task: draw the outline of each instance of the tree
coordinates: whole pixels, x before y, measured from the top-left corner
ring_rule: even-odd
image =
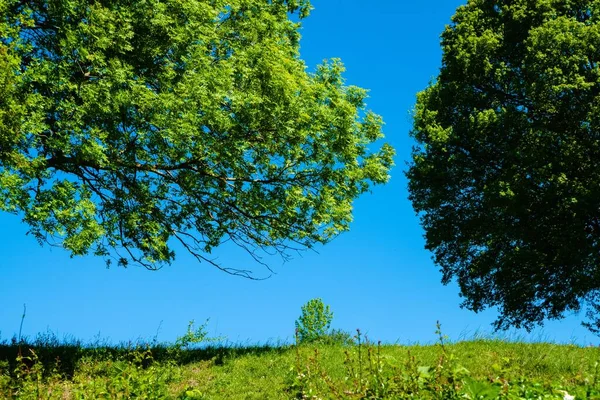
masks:
[[[534,0],[494,1],[470,0],[467,5],[460,7],[442,35],[443,60],[439,76],[417,99],[412,134],[417,143],[408,172],[410,198],[425,230],[426,248],[433,252],[435,261],[442,271],[444,285],[456,278],[464,299],[463,306],[476,312],[489,307],[497,307],[500,315],[495,324],[496,328],[519,327],[531,328],[547,319],[556,319],[598,301],[600,293],[600,1]]]
[[[295,323],[297,339],[300,343],[309,343],[324,338],[327,334],[333,318],[333,314],[330,310],[329,306],[324,304],[320,298],[310,299],[305,305],[301,306],[301,315]]]
[[[311,9],[308,0],[97,0],[0,0],[0,210],[22,215],[31,232],[41,243],[56,243],[76,255],[92,253],[126,266],[133,262],[154,270],[173,261],[177,246],[227,272],[251,276],[249,271],[226,268],[210,259],[211,250],[228,240],[242,247],[260,262],[257,249],[284,255],[328,241],[349,227],[353,200],[373,184],[386,183],[394,152],[387,143],[377,150],[369,145],[381,137],[382,118],[365,109],[366,89],[344,85],[343,66],[338,59],[321,64],[314,73],[307,73],[299,54],[299,22],[292,21],[306,17]]]

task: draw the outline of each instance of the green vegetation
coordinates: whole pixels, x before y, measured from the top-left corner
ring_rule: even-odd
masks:
[[[443,58],[439,77],[417,97],[412,135],[418,143],[413,152],[413,161],[408,172],[410,198],[425,230],[426,248],[433,252],[436,263],[441,267],[444,284],[456,280],[467,308],[477,312],[487,308],[499,309],[498,327],[532,327],[548,319],[557,319],[588,305],[590,321],[586,326],[600,332],[600,297],[598,267],[600,263],[600,221],[598,214],[600,171],[600,45],[600,0],[471,0],[459,8],[442,35]]]
[[[0,210],[21,215],[39,242],[58,243],[73,255],[95,254],[124,267],[134,262],[152,270],[173,262],[176,245],[196,258],[233,274],[251,276],[250,271],[227,268],[216,263],[208,254],[225,241],[239,245],[260,263],[256,249],[288,256],[289,252],[328,242],[350,226],[353,200],[373,186],[387,182],[394,152],[389,145],[376,146],[372,144],[382,137],[382,118],[366,109],[367,90],[345,84],[340,60],[326,61],[310,74],[299,54],[300,20],[308,16],[311,7],[308,0],[188,0],[34,1],[0,0]]]
[[[320,298],[310,299],[305,305],[301,306],[301,315],[295,323],[296,329],[297,341],[301,343],[310,343],[324,338],[327,334],[330,327],[333,316],[329,306],[324,304]]]
[[[172,346],[162,344],[84,345],[75,341],[59,341],[52,334],[39,336],[35,340],[0,344],[0,399],[10,399],[293,399],[565,399],[566,393],[580,399],[600,399],[599,368],[600,352],[598,348],[542,343],[523,343],[486,339],[449,343],[441,334],[437,344],[404,346],[370,343],[358,330],[352,344],[316,342],[304,345],[225,346],[213,344],[199,348],[180,343]],[[206,337],[201,329],[189,332],[201,333],[187,337]]]

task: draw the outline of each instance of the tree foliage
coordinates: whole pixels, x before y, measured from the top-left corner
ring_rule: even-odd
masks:
[[[249,273],[220,266],[207,257],[213,249],[228,240],[240,245],[258,259],[257,248],[286,254],[291,249],[302,249],[326,242],[349,227],[353,200],[373,184],[386,182],[394,151],[387,144],[375,151],[369,145],[381,137],[382,118],[365,109],[366,90],[344,84],[342,63],[336,60],[323,63],[311,74],[299,56],[299,20],[309,15],[309,0],[0,0],[0,210],[22,215],[38,241],[58,244],[75,255],[94,253],[125,266],[132,262],[154,269],[174,261],[174,246],[183,247],[195,256],[231,273]]]
[[[466,307],[477,312],[488,307],[498,307],[500,314],[495,327],[504,328],[511,326],[530,328],[548,318],[558,318],[598,299],[600,283],[600,1],[580,0],[470,0],[467,5],[460,7],[442,36],[443,59],[439,77],[418,96],[412,134],[418,143],[408,172],[410,197],[426,232],[426,247],[434,253],[435,262],[442,268],[444,284],[457,279]]]
[[[333,317],[333,312],[331,312],[330,307],[322,302],[322,298],[316,298],[310,300],[301,307],[301,315],[295,322],[297,340],[301,343],[309,343],[324,338],[328,333]]]

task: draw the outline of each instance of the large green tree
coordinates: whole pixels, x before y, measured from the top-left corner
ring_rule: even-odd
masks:
[[[439,76],[417,98],[412,136],[418,141],[408,173],[410,197],[425,230],[426,244],[443,273],[443,283],[457,280],[466,308],[477,311],[490,307],[498,308],[500,316],[496,322],[498,329],[511,326],[531,328],[548,318],[553,319],[597,303],[600,285],[600,0],[471,0],[459,8],[442,35],[443,60]]]
[[[286,253],[292,249],[303,249],[326,242],[349,226],[353,200],[375,183],[386,183],[394,151],[387,145],[375,150],[370,144],[381,137],[382,118],[365,110],[366,90],[344,84],[340,61],[325,62],[310,74],[299,56],[299,20],[309,15],[309,0],[0,0],[0,210],[22,215],[37,240],[59,244],[74,255],[93,253],[124,265],[134,262],[154,270],[171,261],[178,246],[230,273],[249,273],[214,263],[208,254],[225,241],[237,243],[258,259],[256,249]]]

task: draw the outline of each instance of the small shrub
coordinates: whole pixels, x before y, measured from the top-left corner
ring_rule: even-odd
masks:
[[[324,345],[333,345],[350,346],[355,343],[355,339],[351,333],[340,329],[334,329],[329,332],[317,340]]]
[[[175,347],[182,349],[189,349],[196,345],[209,341],[214,340],[209,338],[206,329],[208,324],[208,320],[197,328],[194,328],[194,322],[193,320],[189,322],[187,332],[182,336],[178,337],[175,343]]]
[[[330,310],[329,306],[324,304],[320,298],[316,298],[309,301],[301,307],[301,315],[295,323],[296,329],[297,339],[299,343],[310,343],[326,336],[333,318],[333,314]]]

